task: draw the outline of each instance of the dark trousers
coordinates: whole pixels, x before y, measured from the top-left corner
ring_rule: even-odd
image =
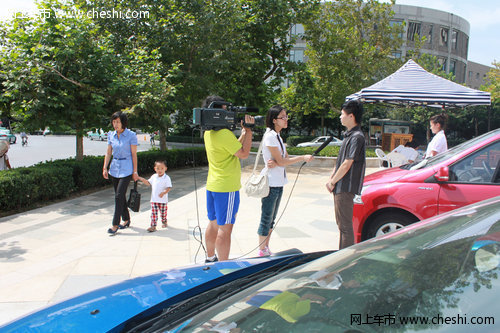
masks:
[[[113,220],[113,226],[118,226],[120,223],[120,216],[123,221],[130,221],[130,216],[126,202],[127,189],[131,179],[132,179],[132,175],[125,177],[121,178],[117,178],[110,176],[112,181],[115,193],[115,208]]]
[[[354,202],[353,204],[354,194],[350,193],[334,193],[334,200],[335,214],[336,220],[340,233],[339,250],[345,248],[354,244],[354,235],[352,223],[353,211]]]

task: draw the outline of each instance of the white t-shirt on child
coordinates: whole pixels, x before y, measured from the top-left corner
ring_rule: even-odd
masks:
[[[148,180],[152,187],[151,198],[150,202],[161,203],[168,203],[168,193],[161,197],[159,196],[161,192],[165,191],[167,188],[172,187],[171,178],[165,173],[161,178],[155,172]]]

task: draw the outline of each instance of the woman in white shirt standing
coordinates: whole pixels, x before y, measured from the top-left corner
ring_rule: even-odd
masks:
[[[444,131],[446,127],[446,124],[448,116],[443,113],[442,114],[434,116],[430,118],[430,128],[433,134],[436,134],[428,145],[426,153],[425,158],[429,158],[445,151],[448,149],[446,137]]]
[[[263,137],[263,157],[266,168],[261,172],[268,172],[270,191],[267,197],[262,198],[262,207],[260,224],[258,229],[259,241],[259,256],[268,256],[272,253],[269,249],[269,242],[276,218],[283,191],[283,187],[287,182],[285,166],[302,161],[309,162],[313,159],[312,155],[297,156],[290,158],[287,153],[282,139],[280,133],[282,129],[287,128],[288,122],[287,110],[282,107],[277,105],[270,108],[266,117],[266,122],[267,130]]]

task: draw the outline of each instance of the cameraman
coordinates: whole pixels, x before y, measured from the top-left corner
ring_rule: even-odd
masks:
[[[244,126],[242,121],[242,131],[238,140],[229,129],[211,130],[205,131],[204,136],[205,147],[209,164],[209,168],[206,186],[207,200],[207,210],[209,222],[205,235],[207,250],[207,257],[206,262],[214,262],[220,260],[227,260],[229,256],[231,243],[231,234],[240,202],[239,191],[241,184],[241,167],[239,159],[245,159],[249,156],[252,140],[252,129]],[[220,96],[208,96],[203,103],[204,108],[209,107],[213,102],[224,101]],[[245,124],[254,124],[254,117],[245,114]],[[211,108],[226,108],[225,105],[214,103]]]

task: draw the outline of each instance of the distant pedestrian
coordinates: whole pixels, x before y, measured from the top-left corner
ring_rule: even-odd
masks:
[[[376,146],[380,146],[381,140],[381,132],[379,131],[378,130],[375,134]]]
[[[1,140],[0,143],[0,171],[3,170],[11,169],[11,167],[7,153],[9,149],[9,143],[6,141]]]
[[[115,191],[115,208],[112,227],[108,229],[108,233],[115,234],[119,229],[123,229],[130,226],[130,216],[126,201],[126,192],[131,179],[137,181],[139,177],[137,171],[138,166],[137,159],[137,138],[136,133],[131,131],[127,128],[128,124],[128,119],[125,113],[118,111],[113,114],[111,118],[112,125],[115,130],[108,133],[108,146],[104,161],[103,170],[103,176],[106,180],[110,175]],[[120,225],[120,216],[125,223]],[[109,174],[107,168],[110,161]]]
[[[339,250],[354,244],[354,235],[352,223],[353,211],[354,204],[353,201],[355,195],[360,194],[364,178],[366,164],[365,153],[365,138],[361,129],[361,122],[363,110],[362,104],[359,101],[353,100],[345,103],[342,108],[340,118],[342,125],[346,127],[347,131],[339,152],[336,165],[326,185],[327,190],[334,194],[334,204],[336,221],[340,231],[340,239]]]
[[[150,140],[151,146],[155,146],[155,134],[154,132],[150,134]]]
[[[149,232],[155,232],[158,218],[158,213],[159,211],[162,222],[162,228],[167,228],[167,212],[168,194],[172,188],[171,178],[165,173],[167,170],[167,165],[165,161],[158,160],[155,163],[154,169],[156,173],[154,174],[148,179],[142,177],[138,177],[139,180],[152,188],[151,197],[151,226],[146,230]]]
[[[436,134],[428,145],[425,157],[426,158],[432,157],[447,150],[448,149],[446,136],[444,130],[446,129],[446,125],[448,116],[444,113],[434,116],[430,118],[430,128],[433,134]]]

